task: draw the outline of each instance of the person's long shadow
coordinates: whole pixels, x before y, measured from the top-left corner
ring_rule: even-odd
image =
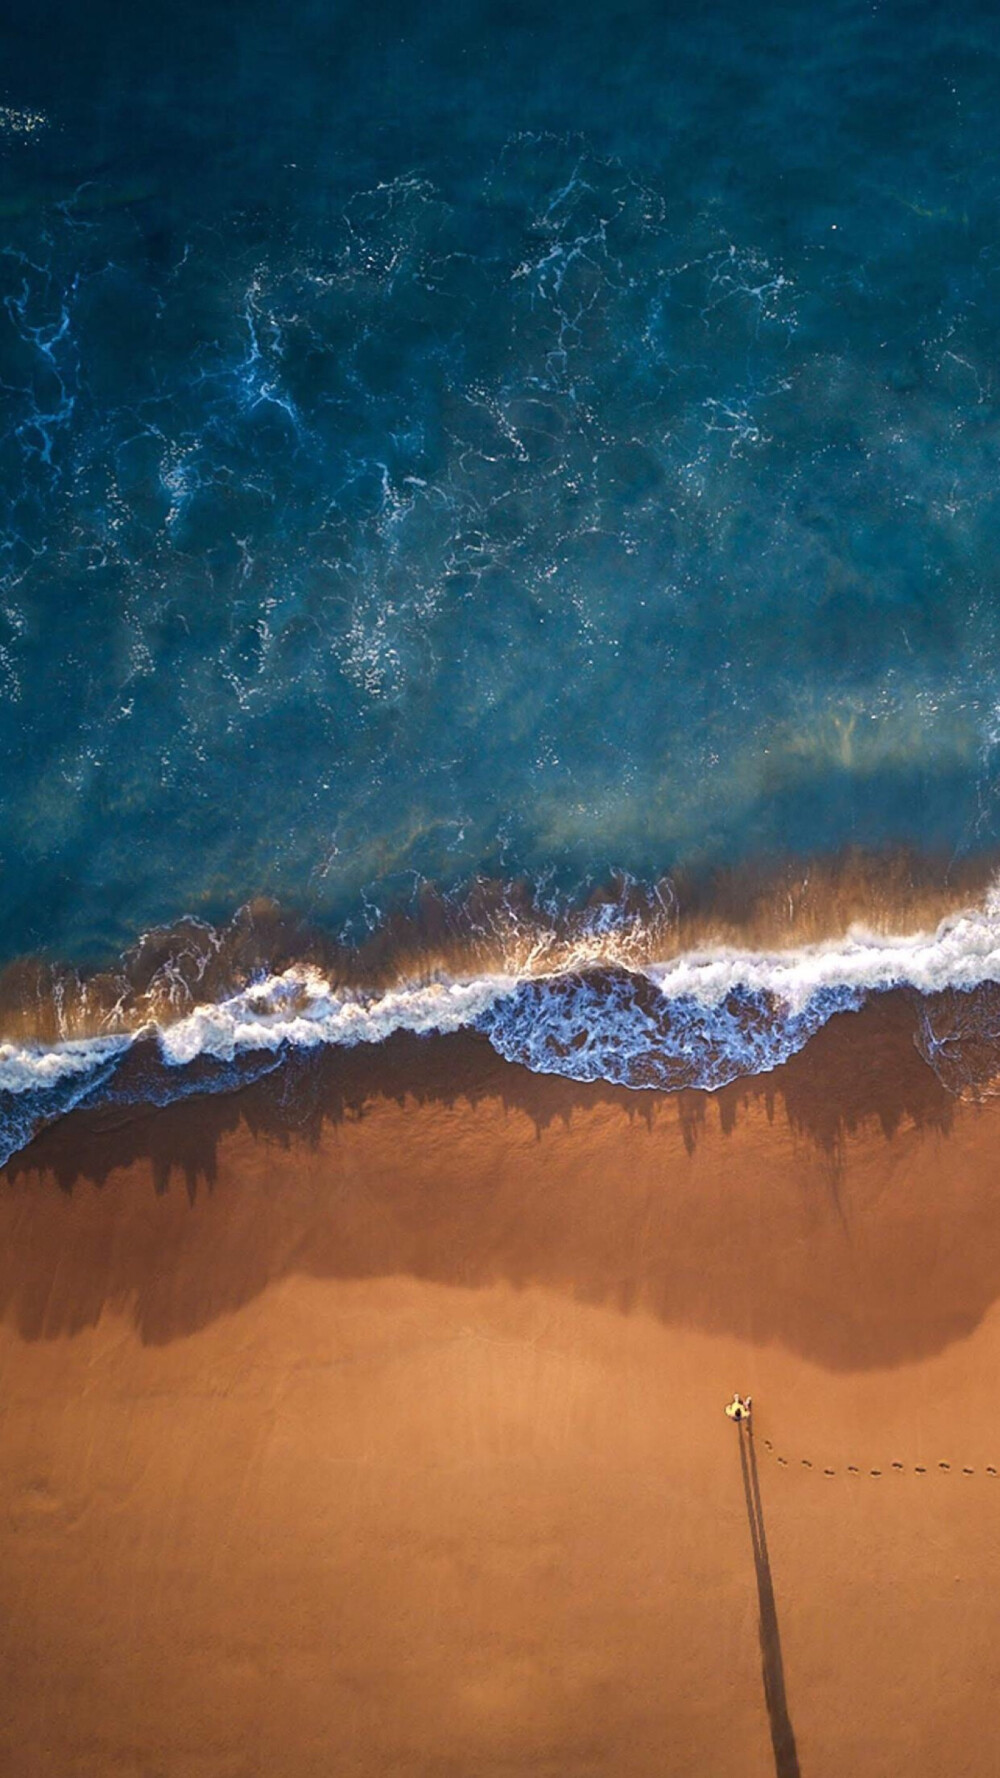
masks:
[[[764,1689],[774,1755],[776,1778],[801,1778],[794,1733],[788,1710],[778,1623],[751,1424],[750,1420],[741,1420],[738,1425],[742,1474],[748,1518],[750,1527],[759,1604],[759,1631]]]

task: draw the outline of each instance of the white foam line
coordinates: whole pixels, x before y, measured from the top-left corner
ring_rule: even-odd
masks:
[[[51,1089],[73,1077],[85,1077],[98,1067],[117,1058],[131,1046],[133,1038],[127,1035],[66,1041],[49,1046],[0,1042],[0,1090],[14,1094]]]
[[[984,909],[948,917],[933,933],[892,936],[876,935],[854,926],[843,940],[769,953],[750,953],[725,949],[685,955],[646,970],[668,998],[692,997],[707,1006],[717,1005],[737,987],[770,994],[792,1012],[800,1011],[817,995],[832,990],[880,990],[907,985],[926,995],[949,988],[965,989],[1000,980],[1000,901],[993,891]]]
[[[241,1051],[279,1048],[285,1044],[301,1047],[378,1043],[399,1030],[423,1034],[455,1032],[474,1023],[497,999],[517,988],[517,977],[491,976],[464,981],[442,980],[415,986],[400,986],[376,995],[336,992],[318,971],[293,968],[217,1005],[201,1007],[160,1033],[160,1046],[165,1063],[182,1066],[202,1054],[230,1061]]]
[[[1000,981],[1000,893],[993,891],[983,908],[947,918],[934,932],[885,937],[854,927],[843,940],[767,953],[723,948],[685,955],[643,970],[669,1001],[694,1000],[707,1010],[720,1006],[735,989],[769,995],[782,1010],[796,1017],[822,996],[909,986],[924,994]],[[422,1034],[454,1032],[483,1020],[525,982],[559,981],[559,976],[520,976],[511,973],[456,980],[446,978],[369,993],[336,989],[316,968],[293,967],[217,1004],[202,1006],[156,1033],[163,1063],[181,1067],[203,1056],[229,1061],[245,1051],[380,1042],[398,1030]],[[0,1042],[0,1091],[18,1094],[54,1087],[71,1076],[82,1076],[125,1053],[137,1034],[114,1034],[53,1044]],[[576,958],[573,969],[585,968],[585,958]]]

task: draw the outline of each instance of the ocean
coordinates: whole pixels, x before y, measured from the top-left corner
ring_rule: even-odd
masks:
[[[709,1088],[775,1066],[873,994],[901,986],[919,1001],[920,1053],[954,1092],[988,1092],[1000,1070],[1000,902],[991,888],[1000,844],[1000,233],[1000,33],[986,4],[606,3],[566,10],[514,0],[357,7],[316,0],[176,0],[170,8],[12,0],[0,39],[0,1156],[74,1105],[232,1089],[298,1050],[474,1026],[513,1064],[639,1088]]]

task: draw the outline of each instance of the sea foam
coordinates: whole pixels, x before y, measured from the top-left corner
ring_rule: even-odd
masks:
[[[380,1043],[398,1031],[424,1035],[473,1029],[485,1035],[502,1057],[536,1071],[639,1088],[718,1088],[736,1078],[774,1069],[803,1047],[834,1014],[859,1010],[870,994],[903,987],[923,997],[920,1048],[931,1067],[946,1058],[941,1078],[954,1087],[956,1045],[997,1046],[993,1002],[979,1019],[971,991],[1000,982],[1000,893],[992,891],[982,907],[951,916],[932,931],[892,937],[855,927],[837,941],[764,952],[711,948],[634,969],[577,951],[571,968],[535,973],[497,973],[455,978],[444,975],[367,990],[337,986],[311,963],[268,974],[216,1003],[198,1005],[169,1024],[53,1043],[0,1043],[0,1111],[6,1130],[0,1154],[9,1155],[50,1119],[107,1093],[121,1059],[137,1044],[153,1045],[161,1068],[156,1101],[198,1090],[222,1091],[231,1078],[217,1067],[200,1088],[184,1074],[196,1065],[221,1064],[293,1050]],[[962,996],[961,1017],[949,1010],[944,1029],[935,996]],[[989,1071],[980,1054],[975,1077],[982,1083]],[[176,1093],[162,1086],[174,1076]]]

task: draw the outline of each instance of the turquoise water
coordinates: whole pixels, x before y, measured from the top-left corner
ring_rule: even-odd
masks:
[[[992,7],[921,4],[599,4],[569,13],[534,5],[176,4],[166,10],[21,2],[6,11],[0,81],[0,954],[106,966],[146,930],[188,916],[217,924],[260,895],[346,941],[368,934],[426,884],[457,894],[473,879],[531,880],[550,901],[574,902],[617,869],[648,883],[690,872],[900,845],[962,859],[996,846],[1000,684],[998,653],[1000,46]]]

